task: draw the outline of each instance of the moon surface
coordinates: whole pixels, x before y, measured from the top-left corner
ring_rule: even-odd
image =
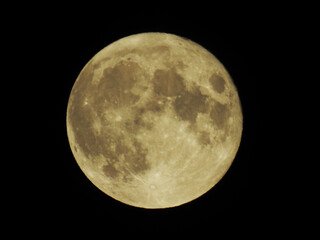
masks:
[[[177,206],[192,201],[210,190],[226,173],[233,161],[240,144],[242,131],[242,114],[239,96],[230,76],[227,71],[217,58],[201,46],[190,40],[172,34],[160,33],[142,33],[123,38],[107,46],[94,56],[81,71],[71,91],[67,109],[67,132],[70,145],[74,156],[81,169],[93,184],[109,196],[128,205],[144,208],[165,208]]]

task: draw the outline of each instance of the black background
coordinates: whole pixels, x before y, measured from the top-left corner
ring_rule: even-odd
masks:
[[[191,230],[198,232],[217,230],[222,226],[239,226],[243,230],[248,229],[254,220],[254,213],[261,209],[252,203],[257,202],[253,181],[250,172],[255,163],[256,135],[258,118],[257,87],[267,52],[266,41],[266,34],[269,30],[257,8],[254,14],[249,10],[234,8],[232,13],[229,8],[212,9],[208,6],[176,10],[166,7],[162,9],[142,7],[132,12],[129,5],[124,12],[121,8],[104,7],[105,12],[95,8],[78,11],[70,9],[65,11],[61,8],[52,12],[44,12],[25,22],[21,21],[19,36],[25,39],[25,56],[32,60],[26,69],[28,77],[28,107],[26,123],[30,143],[32,147],[31,162],[27,163],[29,184],[22,188],[22,195],[29,200],[21,204],[25,213],[21,214],[23,221],[32,223],[36,226],[55,232],[64,229],[70,229],[70,224],[84,229],[103,229],[109,233],[123,231],[137,231],[138,233],[187,232]],[[235,159],[230,169],[218,184],[203,196],[191,202],[178,207],[160,210],[148,210],[129,206],[110,198],[93,185],[83,174],[73,157],[68,141],[66,129],[66,113],[69,94],[78,75],[87,62],[98,52],[107,45],[123,37],[142,32],[162,32],[171,33],[188,38],[204,47],[215,55],[224,65],[230,74],[238,90],[242,106],[244,122],[242,141]]]

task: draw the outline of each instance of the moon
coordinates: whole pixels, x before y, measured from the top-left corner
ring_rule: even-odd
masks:
[[[107,195],[123,203],[136,207],[152,209],[175,207],[191,201],[203,195],[219,182],[231,165],[236,155],[241,139],[243,118],[240,101],[237,90],[228,72],[219,60],[207,50],[193,41],[172,34],[162,33],[142,33],[123,38],[110,44],[99,52],[85,65],[75,82],[70,95],[67,108],[67,134],[72,152],[80,168],[92,183]]]

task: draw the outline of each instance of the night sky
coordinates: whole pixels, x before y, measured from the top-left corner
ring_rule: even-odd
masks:
[[[246,225],[245,219],[249,219],[254,210],[252,204],[255,198],[250,175],[251,167],[255,160],[256,128],[258,116],[257,91],[256,86],[259,78],[262,62],[260,60],[265,52],[261,30],[265,26],[257,20],[258,14],[252,14],[248,11],[234,15],[225,9],[220,9],[220,14],[207,10],[202,13],[198,9],[176,12],[164,9],[155,11],[141,11],[133,13],[120,12],[110,9],[103,15],[95,14],[87,15],[83,12],[76,12],[74,16],[69,17],[69,11],[46,14],[40,14],[38,18],[22,24],[21,37],[27,38],[26,56],[30,56],[33,60],[29,78],[32,83],[32,92],[28,101],[32,101],[32,119],[26,128],[32,138],[32,154],[30,158],[32,169],[28,172],[29,187],[23,187],[21,194],[28,199],[21,207],[26,213],[21,215],[26,223],[32,215],[35,225],[48,230],[68,228],[68,224],[72,223],[79,226],[103,227],[107,229],[106,236],[115,229],[145,231],[155,233],[166,231],[185,231],[192,228],[198,231],[209,229],[213,231],[217,222],[223,225],[236,222]],[[231,76],[238,90],[243,112],[244,125],[242,139],[237,155],[230,169],[216,186],[200,198],[179,207],[161,210],[148,210],[129,206],[117,201],[106,195],[91,183],[82,172],[73,157],[68,141],[66,129],[66,113],[69,94],[78,75],[87,62],[98,52],[107,45],[123,37],[142,32],[165,32],[188,38],[201,45],[215,55],[223,64]],[[31,118],[26,114],[26,119]]]

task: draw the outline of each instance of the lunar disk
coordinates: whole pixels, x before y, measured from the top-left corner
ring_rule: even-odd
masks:
[[[92,183],[109,196],[125,204],[143,208],[165,208],[177,206],[194,200],[208,191],[224,176],[234,159],[240,143],[242,131],[242,113],[238,94],[230,76],[219,60],[204,48],[194,42],[175,35],[163,33],[143,33],[123,38],[109,45],[99,52],[88,62],[79,75],[71,91],[67,109],[67,134],[73,154],[79,166]]]

